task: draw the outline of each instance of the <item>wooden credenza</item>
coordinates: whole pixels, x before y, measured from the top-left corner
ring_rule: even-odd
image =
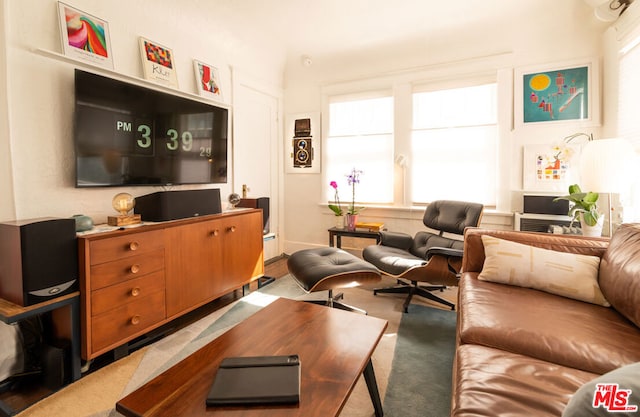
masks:
[[[88,235],[79,237],[82,359],[90,360],[221,296],[263,276],[264,268],[262,225],[262,211],[252,209],[148,225],[140,227]]]

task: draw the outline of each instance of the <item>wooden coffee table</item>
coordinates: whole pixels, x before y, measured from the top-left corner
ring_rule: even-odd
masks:
[[[388,324],[385,320],[308,303],[280,298],[228,331],[182,361],[116,403],[116,410],[126,416],[179,416],[184,417],[210,415],[219,416],[272,416],[284,417],[293,416],[316,417],[338,416],[360,376],[364,375],[377,417],[381,417],[383,413],[372,364],[370,358]],[[301,362],[301,395],[299,405],[273,405],[238,407],[206,407],[205,400],[222,358],[236,356],[290,355],[299,354]]]

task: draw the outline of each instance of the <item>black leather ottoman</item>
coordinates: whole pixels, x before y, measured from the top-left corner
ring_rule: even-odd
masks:
[[[304,289],[307,293],[328,290],[328,300],[309,300],[312,302],[346,310],[360,312],[366,314],[364,310],[344,304],[339,301],[344,294],[333,295],[333,290],[337,288],[346,288],[380,281],[381,275],[377,268],[371,264],[341,249],[331,247],[300,250],[294,253],[288,258],[287,265],[289,271],[299,286]]]

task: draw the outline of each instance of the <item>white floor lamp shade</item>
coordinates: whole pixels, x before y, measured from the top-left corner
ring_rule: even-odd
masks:
[[[613,227],[613,220],[611,216],[611,193],[618,193],[623,194],[629,191],[632,182],[631,173],[635,156],[635,150],[629,141],[619,138],[592,140],[585,145],[580,158],[580,174],[582,190],[609,194],[609,236],[611,236]]]

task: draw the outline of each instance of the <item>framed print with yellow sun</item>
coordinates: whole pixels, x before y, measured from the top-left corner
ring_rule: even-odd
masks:
[[[586,126],[599,124],[599,111],[597,91],[597,70],[595,60],[588,61],[568,62],[551,66],[521,69],[516,69],[516,90],[515,109],[516,123],[524,125],[559,122],[571,122]]]

